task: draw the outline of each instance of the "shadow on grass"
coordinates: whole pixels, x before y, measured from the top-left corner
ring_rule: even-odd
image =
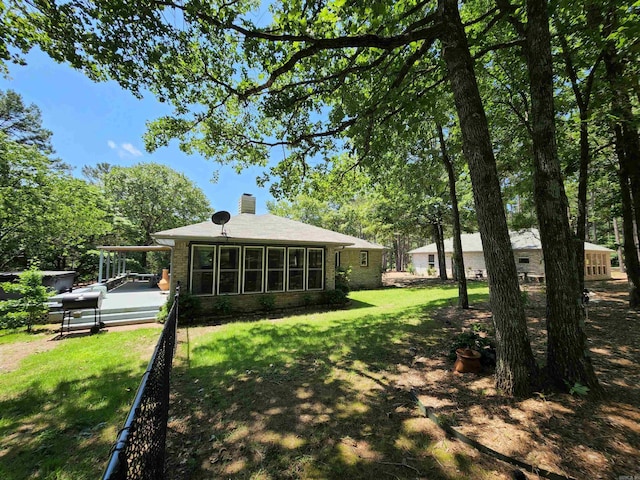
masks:
[[[0,458],[0,479],[42,478],[81,479],[97,478],[105,467],[117,430],[122,424],[140,381],[140,375],[133,375],[130,369],[124,370],[111,369],[79,381],[61,382],[53,389],[46,389],[37,383],[32,384],[27,391],[7,400],[0,401],[2,416],[0,423],[0,447],[2,451]],[[139,365],[143,372],[145,366]]]
[[[474,466],[462,456],[443,465],[430,451],[436,440],[416,423],[422,422],[409,395],[394,382],[396,378],[411,361],[415,350],[430,351],[443,333],[428,317],[429,310],[450,304],[450,299],[442,299],[391,313],[372,314],[348,321],[283,323],[255,323],[228,334],[221,333],[200,338],[190,351],[191,368],[184,363],[174,366],[172,408],[168,447],[168,474],[170,479],[239,478],[414,478],[418,476],[433,479],[468,478],[494,478],[480,467]]]

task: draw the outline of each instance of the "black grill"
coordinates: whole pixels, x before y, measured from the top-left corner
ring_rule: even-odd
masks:
[[[97,292],[88,292],[63,295],[62,300],[63,317],[60,332],[62,334],[66,319],[67,325],[67,331],[69,331],[71,327],[70,323],[73,316],[73,311],[80,310],[85,310],[94,309],[94,325],[90,327],[92,333],[97,333],[104,325],[100,320],[99,316],[102,300],[101,292],[95,291]]]

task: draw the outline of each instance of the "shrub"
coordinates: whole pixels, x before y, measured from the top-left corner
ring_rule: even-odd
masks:
[[[333,290],[328,290],[324,292],[324,299],[326,304],[332,306],[343,306],[347,304],[348,300],[347,294],[344,291],[337,289]]]
[[[157,321],[160,323],[165,323],[168,317],[169,311],[172,304],[172,300],[168,299],[161,307],[157,315],[156,316]]]
[[[191,321],[199,317],[201,313],[201,301],[199,297],[194,295],[187,291],[181,291],[179,297],[179,321]]]
[[[272,294],[265,294],[259,298],[259,302],[263,310],[267,312],[273,311],[275,308],[275,296]]]
[[[221,315],[229,315],[232,310],[232,306],[230,298],[226,296],[218,296],[213,303],[212,310],[214,314]]]
[[[409,262],[407,265],[407,272],[412,275],[415,274],[415,268],[413,264],[414,263]]]
[[[335,279],[335,288],[342,291],[345,295],[349,293],[350,289],[350,283],[351,267],[340,267],[336,270]]]
[[[31,326],[38,320],[48,313],[48,309],[47,300],[54,294],[42,284],[42,273],[34,268],[20,273],[17,283],[9,282],[3,282],[0,286],[6,293],[16,293],[20,295],[20,298],[0,301],[0,328],[15,328],[26,325],[28,331],[31,331]]]

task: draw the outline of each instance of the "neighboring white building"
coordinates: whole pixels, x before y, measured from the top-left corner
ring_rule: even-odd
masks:
[[[544,267],[542,249],[538,229],[533,229],[510,232],[511,242],[518,272],[521,276],[540,280],[544,278]],[[486,269],[480,233],[461,235],[462,249],[467,278],[479,278],[486,277]],[[614,250],[585,241],[585,280],[607,279],[611,277],[610,253]],[[416,274],[423,275],[438,275],[439,271],[438,255],[436,245],[434,243],[409,251]],[[448,275],[452,275],[452,264],[453,242],[451,238],[444,240],[446,269]]]

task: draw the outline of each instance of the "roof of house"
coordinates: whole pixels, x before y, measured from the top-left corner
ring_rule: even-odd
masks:
[[[509,232],[513,250],[541,250],[542,248],[539,233],[537,229],[526,229],[528,230],[512,231]],[[483,252],[481,239],[479,233],[462,234],[461,239],[463,252]],[[436,243],[432,243],[412,250],[408,252],[409,254],[424,253],[437,253]],[[603,246],[587,242],[585,242],[585,251],[596,251],[609,252],[613,250]],[[452,237],[444,240],[445,253],[453,253],[453,244]]]
[[[339,246],[351,249],[358,249],[381,250],[386,247],[351,236],[270,214],[257,215],[248,213],[233,215],[223,228],[209,221],[194,224],[159,232],[152,235],[156,242],[162,244],[171,244],[173,240],[208,241],[206,242],[229,241],[246,243],[255,242],[262,244],[279,244],[284,243],[317,245],[319,244]]]

